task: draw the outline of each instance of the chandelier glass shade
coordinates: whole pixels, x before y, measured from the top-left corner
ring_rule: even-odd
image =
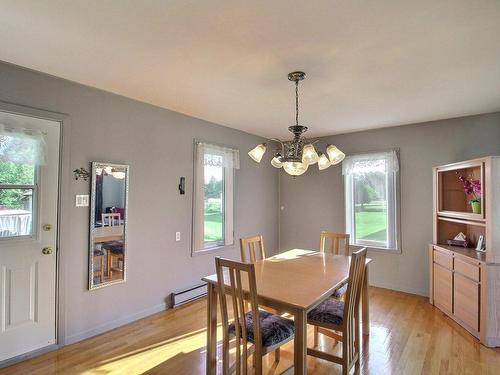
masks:
[[[276,138],[272,138],[267,141],[276,143],[276,145],[271,162],[272,166],[276,168],[283,168],[286,173],[293,176],[298,176],[303,174],[307,171],[309,166],[318,163],[318,169],[323,170],[332,165],[340,164],[346,155],[334,145],[327,144],[325,153],[319,152],[315,149],[315,144],[324,141],[320,139],[314,140],[305,138],[302,134],[308,130],[307,126],[299,125],[299,105],[298,86],[299,82],[305,78],[305,72],[296,71],[288,74],[288,80],[295,82],[295,90],[296,108],[295,125],[290,126],[288,129],[293,135],[293,139],[289,141],[283,141]],[[247,153],[255,162],[260,163],[266,151],[267,147],[267,143],[261,143]]]

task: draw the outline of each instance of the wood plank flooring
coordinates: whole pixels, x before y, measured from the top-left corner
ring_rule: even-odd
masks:
[[[205,373],[206,301],[201,300],[177,309],[165,311],[90,339],[60,349],[1,370],[0,374],[32,374],[37,375],[64,374],[79,375],[152,374],[193,375]],[[431,305],[423,297],[372,287],[370,293],[371,335],[362,344],[361,373],[382,375],[419,374],[500,374],[500,349],[490,349],[483,346],[462,328]],[[308,373],[316,375],[341,374],[340,366],[308,356]],[[293,363],[293,343],[284,347],[279,365],[275,368],[272,354],[267,360],[265,374],[279,373]],[[325,349],[339,352],[341,344],[334,345],[332,339],[324,338],[321,342]],[[308,342],[312,346],[312,330],[308,331]]]

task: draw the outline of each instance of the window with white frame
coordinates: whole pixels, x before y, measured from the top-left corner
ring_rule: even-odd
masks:
[[[399,250],[398,225],[398,179],[399,163],[396,151],[380,152],[357,154],[346,157],[343,163],[343,172],[345,183],[346,230],[350,235],[350,243],[355,245],[392,250]]]
[[[37,215],[38,176],[39,166],[45,164],[45,141],[43,135],[40,131],[21,128],[11,128],[0,123],[0,240],[18,238],[28,238],[36,235],[35,231]]]
[[[207,251],[225,246],[232,245],[234,241],[233,228],[234,169],[239,169],[239,151],[233,148],[195,141],[195,165],[193,211],[193,253]]]

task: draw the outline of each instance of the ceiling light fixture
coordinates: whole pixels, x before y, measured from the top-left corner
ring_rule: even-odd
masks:
[[[321,153],[316,150],[314,145],[323,140],[309,140],[301,135],[309,129],[305,126],[299,124],[299,106],[298,87],[299,81],[305,79],[305,72],[296,71],[288,74],[288,79],[295,83],[295,99],[296,109],[295,124],[287,129],[295,136],[291,141],[282,141],[276,138],[268,139],[282,146],[275,150],[271,164],[276,168],[283,168],[285,172],[293,176],[299,176],[306,172],[309,166],[318,162],[319,171],[327,168],[331,165],[339,164],[345,158],[345,154],[334,145],[327,144],[326,153]],[[252,159],[258,163],[262,160],[267,148],[266,143],[261,143],[247,153]]]

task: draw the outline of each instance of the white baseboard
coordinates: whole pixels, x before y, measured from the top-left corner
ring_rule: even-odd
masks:
[[[169,306],[164,303],[151,307],[133,314],[122,318],[99,325],[89,330],[75,334],[70,336],[66,336],[65,341],[65,345],[69,345],[105,332],[132,322],[146,317],[153,314],[166,310]]]
[[[485,343],[487,347],[500,347],[500,339],[496,338],[486,338],[486,343]]]
[[[390,283],[386,283],[372,280],[370,280],[370,286],[379,287],[403,292],[428,297],[428,290],[425,290],[409,287],[398,285],[394,285]]]

